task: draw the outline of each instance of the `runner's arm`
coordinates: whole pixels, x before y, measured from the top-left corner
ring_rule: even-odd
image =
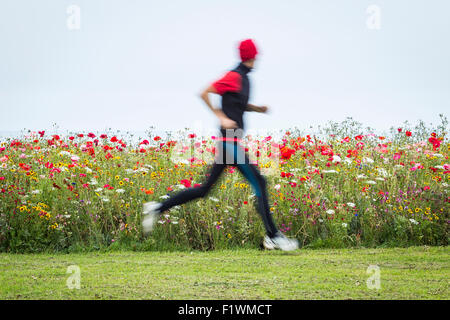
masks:
[[[213,93],[218,94],[217,90],[214,88],[215,87],[211,85],[203,91],[200,96],[213,113],[215,114],[224,128],[232,128],[237,127],[237,126],[236,122],[228,118],[222,110],[218,108],[214,108],[210,101],[209,97],[209,93]]]
[[[263,113],[267,112],[268,108],[267,106],[257,106],[250,104],[248,104],[246,108],[246,111],[250,111]]]

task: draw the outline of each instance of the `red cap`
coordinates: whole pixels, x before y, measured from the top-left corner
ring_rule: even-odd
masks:
[[[242,41],[239,46],[240,56],[242,61],[246,61],[255,58],[255,57],[258,52],[254,43],[251,39],[247,39],[247,40]]]

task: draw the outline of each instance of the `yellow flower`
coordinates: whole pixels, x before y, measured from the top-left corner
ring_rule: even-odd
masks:
[[[115,178],[117,180],[121,179],[120,178],[119,175],[116,175]]]
[[[119,185],[121,186],[125,183],[123,181],[119,181]]]

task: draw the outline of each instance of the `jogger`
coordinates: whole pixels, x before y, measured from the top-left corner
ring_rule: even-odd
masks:
[[[200,187],[189,188],[174,195],[162,203],[149,202],[144,204],[143,212],[144,216],[143,227],[145,233],[150,232],[161,213],[168,210],[174,206],[182,204],[194,199],[206,196],[220,176],[227,165],[235,165],[253,187],[257,200],[257,209],[263,221],[266,231],[263,244],[266,249],[272,249],[293,250],[298,248],[298,242],[294,239],[289,239],[277,229],[271,215],[269,205],[265,178],[261,175],[257,166],[251,164],[247,155],[239,142],[243,136],[244,122],[243,116],[244,112],[249,111],[265,113],[269,109],[265,106],[256,106],[248,103],[250,92],[250,83],[247,75],[253,67],[257,50],[252,40],[248,39],[240,42],[239,51],[242,62],[235,68],[227,73],[220,79],[211,84],[201,95],[202,99],[218,118],[221,124],[220,131],[222,136],[219,140],[218,145],[219,152],[212,167],[209,172],[209,176]],[[214,108],[209,99],[209,93],[219,94],[222,98],[222,108]]]

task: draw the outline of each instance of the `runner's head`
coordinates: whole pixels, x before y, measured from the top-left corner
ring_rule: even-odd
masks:
[[[256,56],[258,52],[253,40],[249,39],[246,39],[241,42],[239,46],[239,51],[242,62],[251,68],[253,67]]]

